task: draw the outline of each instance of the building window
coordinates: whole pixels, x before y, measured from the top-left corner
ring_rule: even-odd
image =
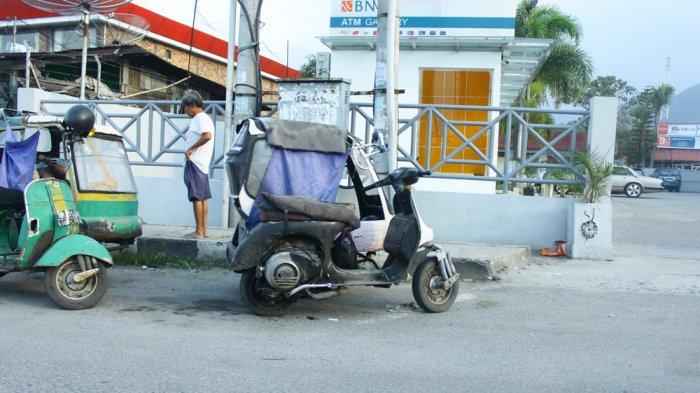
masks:
[[[421,69],[420,94],[420,104],[488,106],[490,102],[491,90],[491,71],[485,70]],[[426,163],[427,149],[427,137],[428,119],[426,115],[421,118],[421,129],[419,141],[419,164],[432,168],[443,159],[442,155],[444,146],[444,155],[448,156],[463,144],[463,140],[452,130],[448,127],[447,132],[443,134],[444,125],[437,117],[433,117],[432,131],[431,136],[430,163]],[[444,110],[439,110],[446,119],[451,122],[488,122],[488,111]],[[437,171],[444,173],[455,173],[477,175],[485,175],[486,169],[484,165],[462,164],[444,164]],[[452,157],[452,161],[465,160],[480,160],[479,156],[468,146]],[[483,127],[479,126],[455,125],[462,135],[468,138],[476,134]],[[486,156],[488,156],[488,137],[486,132],[472,143]]]
[[[141,70],[140,79],[140,83],[139,85],[140,89],[145,90],[160,89],[166,86],[166,79],[159,76],[146,74]]]
[[[40,42],[40,36],[38,32],[29,32],[25,33],[19,33],[14,36],[14,40],[17,45],[13,50],[13,34],[4,35],[0,35],[0,52],[13,52],[11,51],[20,52],[25,52],[24,48],[25,40],[33,52],[39,51],[38,50]]]
[[[53,50],[58,52],[60,51],[80,49],[82,48],[82,28],[77,28],[73,29],[60,29],[54,30],[53,37]],[[94,28],[90,28],[88,32],[88,43],[89,47],[97,47],[97,40],[96,31]]]
[[[165,52],[165,58],[169,60],[172,59],[172,51],[170,49],[166,49]]]

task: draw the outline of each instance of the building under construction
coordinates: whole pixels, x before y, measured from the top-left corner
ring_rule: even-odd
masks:
[[[225,96],[227,42],[134,4],[126,4],[110,15],[93,15],[88,32],[89,53],[87,66],[86,93],[87,98],[127,98],[158,100],[177,99],[188,86],[200,91],[205,99],[220,100]],[[25,4],[20,0],[0,0],[0,60],[4,66],[0,68],[0,107],[13,107],[16,102],[16,89],[27,85],[47,90],[78,96],[80,85],[82,35],[81,16],[63,16],[36,9]],[[262,86],[268,100],[276,95],[278,78],[297,78],[300,72],[261,56]],[[27,68],[27,46],[30,51],[29,62],[31,66]],[[29,70],[29,82],[25,79]],[[129,17],[114,17],[122,14]]]

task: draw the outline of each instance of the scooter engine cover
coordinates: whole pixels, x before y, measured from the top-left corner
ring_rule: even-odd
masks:
[[[304,283],[316,275],[320,269],[320,261],[313,255],[307,252],[299,250],[293,250],[274,253],[265,263],[265,278],[269,285],[275,289],[282,292],[287,292]]]

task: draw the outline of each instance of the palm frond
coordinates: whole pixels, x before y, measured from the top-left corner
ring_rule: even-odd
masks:
[[[604,161],[596,152],[589,153],[577,152],[575,156],[575,162],[584,177],[585,185],[582,195],[582,201],[586,203],[595,203],[600,201],[600,198],[606,194],[609,178],[613,172],[613,165]]]

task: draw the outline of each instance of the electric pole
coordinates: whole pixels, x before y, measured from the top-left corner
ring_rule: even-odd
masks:
[[[226,87],[225,104],[225,115],[224,144],[223,150],[224,154],[223,159],[224,168],[222,176],[222,199],[223,203],[222,208],[222,227],[227,228],[231,227],[232,216],[234,216],[230,202],[230,181],[226,167],[227,152],[230,146],[234,131],[233,122],[233,102],[234,82],[235,42],[237,22],[236,20],[237,14],[237,0],[229,0],[229,27],[227,57]]]
[[[83,35],[82,40],[83,45],[82,47],[81,68],[80,91],[80,99],[81,101],[85,100],[85,90],[87,63],[87,54],[89,42],[89,9],[83,9],[82,28]]]
[[[259,8],[262,0],[239,0],[241,9],[239,27],[238,67],[236,74],[235,92],[234,121],[237,124],[246,118],[257,115],[257,109],[258,93],[258,44],[257,40],[258,32]]]
[[[377,163],[378,173],[386,174],[396,169],[398,154],[398,109],[396,91],[396,81],[399,47],[398,0],[378,0],[377,15],[378,26],[376,52],[376,62],[374,92],[374,126],[375,130],[384,134],[389,146],[387,153],[383,154]]]
[[[235,100],[233,120],[235,126],[247,118],[259,115],[258,110],[258,94],[262,95],[262,88],[259,84],[258,56],[259,14],[262,0],[238,0],[241,8],[239,26],[239,36],[238,57],[235,86]],[[235,211],[229,203],[228,226],[235,225]],[[229,191],[225,190],[227,196]],[[229,148],[228,144],[225,148]]]

